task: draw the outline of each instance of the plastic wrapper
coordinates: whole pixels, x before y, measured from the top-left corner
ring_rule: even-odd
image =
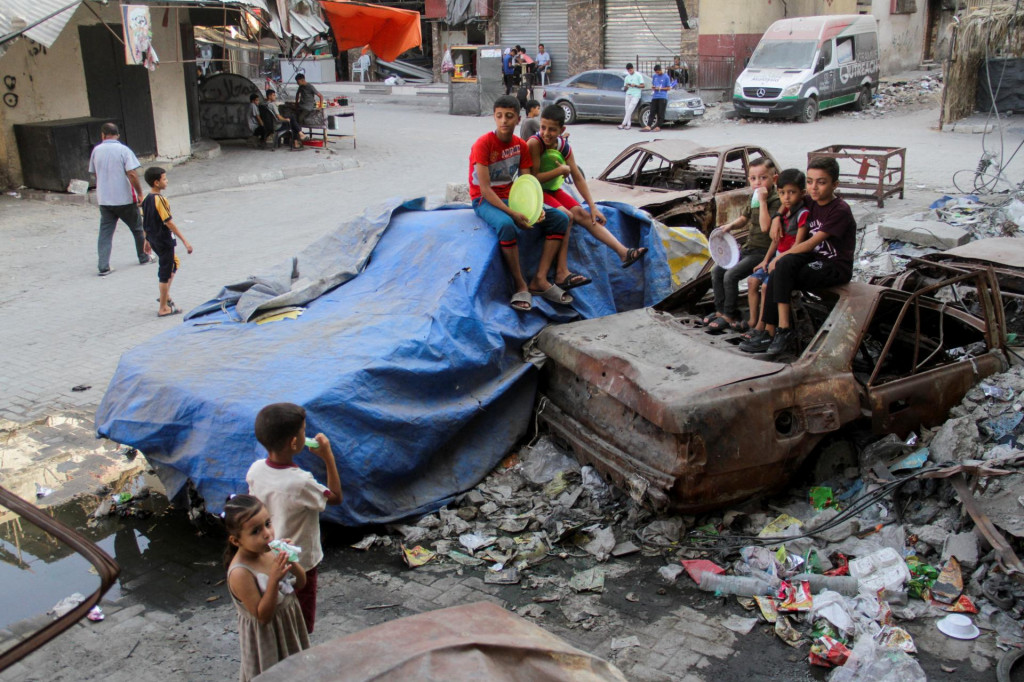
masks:
[[[879,633],[875,636],[875,640],[882,646],[888,649],[896,649],[908,653],[917,653],[916,647],[911,636],[907,631],[900,627],[891,625],[888,625],[883,627]]]
[[[978,613],[978,609],[970,598],[966,595],[961,595],[958,599],[951,604],[946,604],[932,600],[932,604],[948,612],[959,613]]]
[[[287,543],[282,540],[274,540],[269,543],[269,547],[274,551],[278,553],[283,553],[287,555],[289,562],[294,563],[299,561],[299,557],[302,551],[301,547]]]
[[[793,625],[788,617],[780,614],[775,623],[775,633],[785,643],[795,648],[801,647],[802,642],[802,635]]]
[[[841,634],[848,635],[854,633],[855,625],[846,600],[837,592],[826,590],[815,596],[811,612],[811,618],[822,618],[833,624]]]
[[[779,611],[793,611],[802,612],[811,611],[813,604],[813,600],[809,584],[806,582],[802,582],[794,584],[783,582],[780,588],[779,597],[782,601],[779,605]]]
[[[876,552],[850,561],[850,574],[858,579],[862,585],[873,591],[884,589],[893,592],[901,591],[905,582],[910,579],[911,575],[906,563],[898,552],[890,547],[884,547]]]
[[[418,545],[412,549],[406,548],[403,544],[402,548],[404,561],[409,567],[414,568],[425,564],[435,558],[436,554],[430,550]]]
[[[698,560],[682,560],[681,563],[690,577],[699,585],[701,580],[701,575],[706,572],[717,574],[722,574],[726,571],[721,567],[708,560],[700,559]]]
[[[821,510],[830,507],[838,509],[838,504],[835,499],[831,487],[812,487],[809,491],[809,500],[812,507],[817,510]]]
[[[825,667],[832,667],[844,665],[848,659],[851,652],[843,643],[833,638],[826,635],[817,638],[812,645],[809,655],[809,662],[814,665]]]
[[[955,557],[950,557],[939,573],[938,577],[930,587],[930,593],[932,600],[944,604],[953,604],[963,592],[964,584],[959,562]]]
[[[762,616],[766,622],[774,624],[777,620],[779,615],[778,610],[778,601],[770,597],[760,596],[753,597]]]
[[[938,569],[930,565],[920,561],[915,555],[907,558],[906,562],[911,574],[911,578],[907,585],[907,589],[909,596],[919,599],[924,599],[932,585],[938,577],[939,573]]]

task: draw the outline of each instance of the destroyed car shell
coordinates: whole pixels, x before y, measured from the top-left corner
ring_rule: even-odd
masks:
[[[997,287],[987,272],[951,273],[947,280],[914,293],[856,282],[806,295],[793,306],[803,350],[792,362],[772,361],[737,350],[738,335],[710,336],[699,325],[700,316],[710,311],[700,300],[708,286],[707,275],[694,281],[655,307],[544,329],[538,345],[549,357],[543,371],[540,419],[572,446],[581,461],[595,466],[604,476],[651,506],[692,512],[724,506],[783,485],[819,441],[849,425],[868,426],[874,433],[902,433],[940,423],[976,381],[1007,368]],[[939,288],[973,286],[979,293],[980,317],[925,295]]]
[[[758,145],[744,144],[704,147],[686,140],[670,139],[633,143],[617,156],[596,179],[588,181],[595,201],[621,202],[647,211],[657,220],[666,224],[697,227],[707,234],[714,228],[738,217],[743,207],[749,205],[752,192],[747,180],[749,163],[757,158],[767,158],[778,168],[772,156]],[[739,240],[746,232],[742,230],[733,232]]]

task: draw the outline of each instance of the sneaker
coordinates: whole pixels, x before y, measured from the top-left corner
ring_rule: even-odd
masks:
[[[765,353],[771,345],[773,341],[772,337],[766,332],[762,332],[763,336],[742,342],[739,346],[740,350],[749,353]]]
[[[147,254],[144,260],[140,260],[140,265],[144,265],[154,263],[158,260],[155,256],[151,254]]]
[[[795,333],[792,329],[784,328],[779,328],[766,351],[769,356],[778,356],[793,349],[796,340]]]
[[[97,276],[104,277],[114,272],[114,268],[110,267],[104,270],[100,270]]]

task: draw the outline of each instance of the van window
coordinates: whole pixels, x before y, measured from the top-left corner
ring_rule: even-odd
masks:
[[[875,32],[858,34],[854,36],[856,58],[862,61],[873,61],[878,59],[877,38]]]
[[[765,68],[804,69],[811,68],[817,44],[813,41],[761,41],[758,45],[750,59],[747,66],[751,68]]]
[[[832,41],[828,40],[822,44],[821,49],[821,61],[823,62],[825,67],[827,67],[831,64],[832,58]]]
[[[842,65],[853,62],[855,58],[854,49],[854,41],[852,37],[849,37],[836,40],[836,53],[838,64]]]

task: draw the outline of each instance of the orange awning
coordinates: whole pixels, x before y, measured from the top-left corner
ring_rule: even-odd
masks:
[[[422,41],[419,12],[382,6],[337,0],[320,0],[321,5],[332,28],[339,50],[346,50],[368,45],[379,58],[386,61],[393,61],[406,50],[420,46]]]

